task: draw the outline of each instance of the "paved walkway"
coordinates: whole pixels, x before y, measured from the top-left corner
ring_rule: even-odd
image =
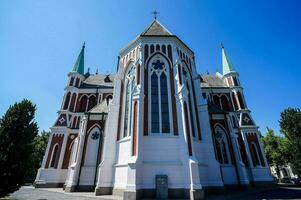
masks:
[[[36,189],[31,186],[23,186],[17,191],[10,195],[10,200],[101,200],[99,199],[106,200],[118,200],[122,199],[122,197],[109,195],[105,196],[95,196],[95,194],[91,192],[82,192],[68,193],[64,192],[61,188],[40,188]],[[276,199],[301,199],[301,187],[291,186],[286,186],[280,185],[279,187],[268,189],[253,189],[246,191],[241,192],[239,191],[226,192],[221,194],[206,195],[206,199],[211,200],[237,200],[241,199],[245,200],[249,200]]]
[[[111,199],[117,200],[122,199],[121,197],[117,196],[108,195],[100,196],[95,196],[95,194],[91,192],[79,192],[69,193],[65,192],[60,188],[39,188],[37,189],[32,186],[23,186],[17,191],[10,195],[10,199],[13,200],[101,200],[113,200]]]

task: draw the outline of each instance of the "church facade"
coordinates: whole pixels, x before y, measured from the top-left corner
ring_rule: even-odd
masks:
[[[110,75],[84,73],[84,56],[85,46],[83,46],[72,71],[68,75],[68,80],[63,101],[56,120],[51,129],[51,134],[42,164],[35,181],[35,187],[63,187],[66,192],[83,191],[94,191],[96,195],[105,195],[112,194],[121,196],[125,199],[139,199],[143,197],[154,198],[165,194],[169,198],[181,198],[200,199],[204,198],[204,191],[234,187],[238,188],[264,184],[272,182],[268,164],[260,141],[258,128],[246,103],[244,92],[239,80],[239,74],[233,67],[223,47],[222,48],[222,73],[199,75],[196,69],[194,52],[177,37],[171,33],[155,19],[140,35],[120,52],[116,74]]]

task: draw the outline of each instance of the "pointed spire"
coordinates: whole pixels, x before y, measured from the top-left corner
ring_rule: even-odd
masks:
[[[79,54],[75,64],[71,72],[76,72],[80,74],[84,75],[84,55],[85,43],[83,43],[82,50],[81,48],[80,54]]]
[[[222,61],[223,71],[223,75],[225,75],[231,72],[236,72],[233,66],[226,53],[223,44],[221,44],[222,52]]]

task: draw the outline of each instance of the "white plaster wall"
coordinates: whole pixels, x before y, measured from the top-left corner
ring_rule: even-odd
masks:
[[[79,185],[94,185],[95,172],[96,166],[96,165],[92,166],[83,166],[81,169],[80,180]]]
[[[271,175],[270,174],[269,167],[258,167],[256,168],[252,168],[252,170],[254,181],[272,181],[273,179]]]
[[[41,169],[43,168],[39,169],[40,179],[39,177],[39,182],[51,183],[64,183],[66,179],[68,171],[67,169]]]
[[[142,183],[141,188],[155,188],[155,179],[156,175],[163,174],[168,175],[168,188],[189,188],[190,183],[187,181],[185,184],[185,180],[189,180],[183,176],[189,177],[189,171],[185,169],[185,163],[181,160],[180,149],[180,141],[181,137],[172,135],[168,136],[153,136],[151,135],[143,137],[143,152],[142,165],[142,169],[143,173],[141,174],[142,178]]]
[[[115,175],[114,184],[114,188],[123,189],[127,188],[126,187],[126,182],[128,177],[127,176],[127,171],[128,165],[126,164],[124,165],[115,165]]]
[[[223,178],[224,184],[237,184],[237,178],[234,166],[232,165],[221,165],[221,170]]]

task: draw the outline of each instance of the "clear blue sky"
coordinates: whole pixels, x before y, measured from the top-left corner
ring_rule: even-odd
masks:
[[[258,1],[223,1],[151,0],[128,1],[70,0],[59,1],[49,0],[28,0],[24,1],[4,0],[0,2],[0,115],[2,116],[10,104],[25,98],[32,100],[37,106],[37,119],[40,130],[50,128],[56,119],[56,113],[60,106],[67,78],[67,74],[72,67],[80,50],[82,43],[86,40],[86,52],[85,63],[94,73],[97,68],[103,73],[109,72],[114,73],[116,69],[117,58],[119,50],[145,29],[152,19],[151,11],[156,9],[160,12],[159,21],[164,25],[174,34],[178,35],[196,54],[197,69],[200,73],[221,71],[221,59],[220,42],[223,42],[230,58],[240,74],[240,78],[243,85],[248,106],[252,111],[253,117],[264,133],[266,125],[278,131],[279,127],[278,122],[280,112],[287,107],[301,107],[301,1],[296,0]]]

